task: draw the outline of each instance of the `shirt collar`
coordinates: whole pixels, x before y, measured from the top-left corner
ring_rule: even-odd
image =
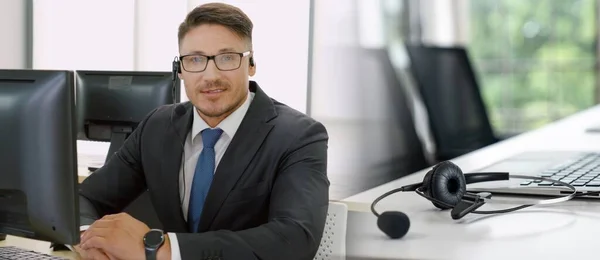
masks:
[[[249,108],[250,104],[254,97],[255,93],[248,91],[248,94],[243,104],[231,114],[218,124],[215,128],[219,128],[223,130],[223,134],[232,139],[240,125],[245,115]],[[192,138],[192,143],[194,143],[196,138],[201,131],[210,127],[199,115],[197,109],[193,108],[195,113],[193,113]]]

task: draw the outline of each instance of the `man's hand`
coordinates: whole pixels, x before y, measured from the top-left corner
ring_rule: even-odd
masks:
[[[147,225],[124,213],[113,215],[108,215],[96,221],[83,233],[80,244],[81,249],[87,252],[97,252],[89,250],[98,249],[98,253],[106,253],[105,256],[112,256],[108,259],[116,258],[125,260],[128,259],[145,260],[145,254],[143,238],[150,229]]]
[[[110,256],[104,252],[99,249],[95,248],[93,248],[86,250],[81,249],[80,245],[79,244],[72,246],[72,250],[78,254],[78,258],[76,259],[85,260],[116,260],[116,258]],[[81,235],[83,235],[83,232],[81,232]]]
[[[79,258],[77,259],[88,260],[116,260],[116,258],[111,257],[103,252],[99,249],[95,248],[93,248],[86,250],[81,249],[79,246],[74,246],[74,249],[77,254],[78,252]]]

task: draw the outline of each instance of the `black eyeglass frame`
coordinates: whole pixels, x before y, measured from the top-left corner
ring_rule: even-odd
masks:
[[[178,57],[178,59],[182,69],[188,72],[197,73],[205,71],[207,67],[210,60],[213,60],[215,67],[221,71],[230,71],[239,69],[241,66],[242,61],[244,57],[248,56],[254,52],[250,50],[241,53],[237,52],[226,52],[213,55],[210,56],[201,54],[192,54],[182,55]],[[215,59],[216,57],[221,55],[225,55],[226,54],[236,54],[240,56],[240,58],[238,66],[234,68],[230,69],[222,70],[224,69],[219,68]],[[204,68],[201,70],[195,70],[191,71],[186,69],[184,65],[183,58],[188,57],[190,56],[201,56],[207,58],[207,61]]]

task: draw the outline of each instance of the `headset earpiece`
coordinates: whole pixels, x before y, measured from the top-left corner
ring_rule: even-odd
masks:
[[[173,73],[177,74],[181,73],[181,69],[180,62],[178,61],[173,61]]]
[[[178,57],[175,57],[173,62],[172,63],[172,93],[173,103],[175,104],[178,99],[176,97],[177,90],[179,86],[177,79],[179,78],[178,75],[180,72],[180,63]]]
[[[426,195],[430,197],[453,206],[458,204],[462,199],[466,192],[466,181],[462,171],[458,166],[448,161],[444,161],[436,165],[425,175],[423,183],[423,190]],[[441,209],[448,209],[450,208],[439,203],[433,202],[433,205]]]
[[[255,65],[254,59],[255,58],[251,57],[249,59],[249,65],[252,67],[256,66]]]

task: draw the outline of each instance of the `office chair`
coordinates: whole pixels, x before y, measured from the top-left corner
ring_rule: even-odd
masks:
[[[476,76],[470,63],[467,52],[464,48],[456,47],[438,47],[406,44],[405,46],[410,59],[410,68],[428,113],[431,130],[436,147],[436,160],[441,161],[451,159],[475,150],[495,143],[499,140],[494,133],[481,95]]]
[[[391,144],[389,154],[391,157],[382,162],[384,171],[389,172],[387,178],[378,180],[387,182],[407,175],[432,165],[427,160],[423,145],[417,133],[411,109],[409,107],[409,98],[405,88],[391,61],[389,52],[385,49],[381,48],[362,48],[361,69],[361,82],[367,92],[369,88],[384,88],[387,94],[387,99],[378,101],[388,103],[390,111],[389,119],[390,120],[388,137]]]
[[[337,202],[330,202],[328,210],[326,223],[322,238],[317,253],[313,259],[316,260],[344,260],[346,255],[346,237],[347,221],[348,209],[346,204]]]

